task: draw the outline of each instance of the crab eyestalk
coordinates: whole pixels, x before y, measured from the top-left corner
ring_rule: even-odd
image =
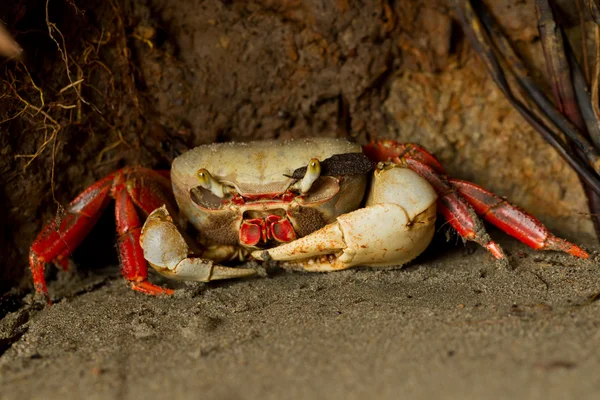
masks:
[[[225,190],[224,186],[213,177],[207,169],[203,168],[197,171],[197,176],[199,180],[200,186],[210,191],[219,198],[223,198],[225,194]]]
[[[307,169],[305,175],[299,183],[301,193],[303,194],[307,193],[310,189],[313,183],[319,178],[321,171],[321,166],[319,160],[313,157],[307,165]]]

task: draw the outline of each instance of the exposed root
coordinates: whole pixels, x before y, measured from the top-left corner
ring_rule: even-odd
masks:
[[[13,157],[24,162],[20,165],[24,174],[43,152],[51,148],[50,187],[54,188],[55,167],[62,148],[58,139],[64,133],[65,143],[75,136],[92,135],[103,130],[109,144],[96,153],[96,164],[106,163],[106,154],[122,145],[132,147],[124,137],[139,136],[136,126],[130,122],[144,120],[136,83],[135,68],[132,63],[127,34],[129,26],[125,23],[120,5],[112,0],[106,4],[108,14],[95,37],[82,37],[80,43],[73,43],[73,37],[64,35],[53,20],[51,0],[45,0],[45,9],[40,10],[43,14],[48,39],[54,43],[62,67],[53,66],[53,82],[46,82],[37,76],[45,69],[30,72],[25,60],[3,65],[4,92],[0,94],[0,99],[13,102],[11,106],[4,108],[6,114],[0,116],[0,124],[16,124],[15,128],[30,137],[23,148],[29,147],[28,143],[36,143],[35,148],[28,152],[22,150]],[[153,49],[152,38],[138,33],[130,35]],[[72,1],[68,1],[78,16],[84,14]],[[124,156],[111,157],[111,163]],[[123,126],[132,131],[122,131]],[[60,89],[53,88],[58,82]],[[111,133],[115,139],[110,140]]]
[[[42,143],[33,154],[21,154],[15,155],[15,159],[23,158],[28,160],[23,167],[24,170],[42,153],[47,146],[55,140],[59,132],[62,128],[61,124],[46,111],[44,110],[45,106],[44,95],[43,91],[37,86],[26,67],[23,63],[19,63],[35,90],[39,93],[40,103],[39,107],[34,105],[21,96],[13,84],[5,80],[4,82],[7,89],[11,91],[15,98],[25,106],[17,114],[2,121],[3,123],[22,116],[27,113],[32,118],[39,117],[44,133],[44,139]]]
[[[103,157],[105,153],[116,148],[117,147],[121,144],[127,144],[125,140],[122,135],[121,131],[117,129],[118,137],[119,135],[119,140],[110,144],[102,149],[99,153],[97,157],[96,162],[97,165],[101,164],[102,160]]]

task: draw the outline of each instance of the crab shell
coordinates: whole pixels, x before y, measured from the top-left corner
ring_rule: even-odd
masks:
[[[361,153],[361,146],[343,140],[323,138],[243,143],[221,143],[197,147],[183,154],[174,160],[171,173],[174,194],[182,216],[197,229],[200,242],[205,245],[227,245],[240,246],[240,228],[244,219],[265,218],[270,215],[285,217],[291,222],[297,237],[303,237],[334,221],[339,215],[358,209],[364,196],[367,179],[365,175],[321,176],[313,185],[308,193],[283,200],[282,195],[297,181],[291,177],[296,169],[305,166],[313,158],[324,160],[336,154]],[[225,185],[234,188],[246,201],[243,205],[225,201],[199,185],[198,172],[201,168],[208,170],[216,180]]]

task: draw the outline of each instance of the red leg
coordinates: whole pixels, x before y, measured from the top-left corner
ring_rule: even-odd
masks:
[[[505,260],[506,258],[500,246],[491,239],[485,230],[483,224],[469,204],[459,196],[443,174],[444,170],[441,164],[435,157],[420,146],[415,144],[399,144],[391,140],[373,142],[363,147],[364,153],[374,161],[391,161],[399,164],[403,164],[429,181],[439,197],[437,203],[438,211],[459,234],[465,240],[475,241],[490,251],[496,259]]]
[[[445,174],[444,168],[437,158],[418,144],[408,143],[400,144],[391,140],[384,140],[382,141],[372,142],[362,147],[365,155],[375,161],[392,161],[399,163],[401,159],[413,159],[427,165],[440,174]]]
[[[172,191],[170,179],[164,175],[170,171],[156,171],[144,168],[140,168],[128,174],[126,184],[127,192],[135,205],[144,212],[145,216],[149,215],[153,211],[165,204],[171,216],[175,214],[175,210],[173,198],[169,195]]]
[[[40,293],[48,296],[44,275],[45,264],[56,260],[60,265],[64,265],[63,261],[80,243],[92,228],[107,205],[110,199],[109,195],[114,177],[110,175],[91,186],[70,203],[63,216],[52,221],[44,227],[31,246],[29,259],[35,288]]]
[[[118,245],[122,271],[123,276],[130,282],[133,289],[147,294],[157,295],[164,294],[172,294],[173,290],[162,288],[147,281],[148,276],[147,263],[143,256],[143,252],[139,241],[141,230],[141,223],[134,204],[123,185],[119,185],[115,191],[116,204],[115,211],[117,225]]]
[[[451,184],[456,187],[464,198],[471,204],[478,214],[482,215],[485,219],[498,227],[508,234],[516,238],[534,249],[563,251],[579,258],[588,258],[589,254],[579,247],[563,239],[554,236],[539,220],[494,194],[470,182],[452,179]]]
[[[134,173],[128,175],[126,184],[128,196],[138,208],[142,210],[146,216],[159,207],[166,205],[171,215],[175,214],[174,202],[171,196],[167,194],[172,192],[170,177],[170,171],[164,170],[139,169]],[[173,294],[174,290],[162,288],[147,281],[147,264],[145,258],[138,271],[145,277],[143,281],[136,282],[132,282],[132,288],[137,291],[150,295]],[[139,228],[135,234],[135,245],[138,251],[143,253],[140,244],[139,238],[141,230]]]
[[[147,282],[147,267],[139,246],[140,221],[135,210],[134,203],[146,213],[166,203],[172,207],[173,201],[167,194],[172,190],[167,171],[155,171],[144,168],[125,168],[106,177],[88,188],[69,204],[64,215],[46,225],[33,243],[30,250],[30,266],[36,291],[48,297],[44,273],[45,263],[53,262],[64,270],[68,269],[68,257],[81,242],[93,227],[108,204],[111,197],[119,196],[120,207],[117,207],[117,228],[119,232],[119,248],[123,265],[123,272],[126,278],[131,281],[134,289],[149,294],[173,293],[172,291],[160,288]]]
[[[407,166],[429,181],[439,196],[437,203],[438,211],[459,234],[462,237],[467,240],[474,241],[489,250],[496,259],[504,259],[506,258],[500,246],[489,237],[482,223],[471,206],[460,196],[444,176],[439,174],[431,167],[416,160],[410,159],[405,160]]]
[[[363,148],[366,154],[376,161],[392,161],[403,164],[418,173],[430,182],[440,197],[438,201],[438,210],[458,232],[463,238],[476,241],[484,246],[497,258],[504,258],[502,251],[496,243],[490,240],[475,212],[481,215],[487,220],[521,241],[536,249],[556,250],[566,252],[580,258],[586,258],[590,255],[579,247],[553,235],[538,220],[495,195],[473,184],[463,181],[448,179],[443,175],[444,171],[438,160],[423,148],[414,144],[399,144],[390,140],[371,143]]]

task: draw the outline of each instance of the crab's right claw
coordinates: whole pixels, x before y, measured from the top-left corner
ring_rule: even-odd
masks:
[[[323,271],[340,270],[359,265],[370,266],[383,266],[402,265],[414,259],[429,245],[434,232],[435,202],[430,207],[413,219],[407,218],[407,213],[401,206],[394,204],[379,204],[368,207],[340,216],[337,221],[307,236],[268,250],[252,252],[253,257],[260,260],[265,259],[284,261],[282,268],[300,268],[310,271]]]
[[[144,257],[154,269],[161,274],[173,279],[205,282],[228,279],[247,277],[256,274],[255,269],[233,268],[216,265],[213,261],[199,257],[190,257],[190,248],[174,223],[165,206],[153,211],[148,217],[142,229],[140,243],[144,253]]]
[[[414,259],[428,246],[434,234],[436,214],[436,195],[433,189],[425,180],[409,169],[397,167],[378,169],[375,174],[366,207],[337,217],[336,221],[304,237],[268,250],[252,252],[252,256],[258,260],[267,259],[286,261],[281,265],[285,268],[299,268],[312,271],[327,271],[343,269],[359,265],[370,266],[393,266],[402,265]]]

